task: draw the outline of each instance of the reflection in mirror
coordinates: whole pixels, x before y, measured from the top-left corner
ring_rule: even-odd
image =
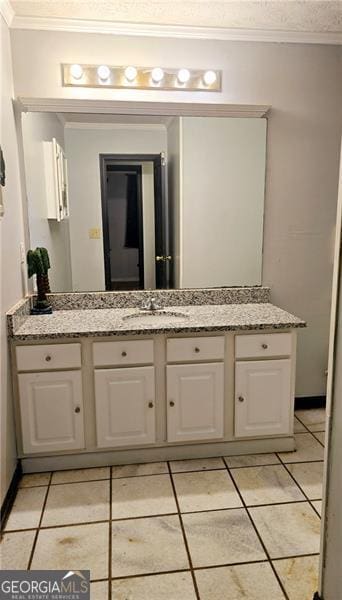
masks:
[[[266,119],[255,118],[138,116],[94,114],[24,113],[22,117],[23,140],[28,206],[30,247],[47,247],[51,260],[51,288],[54,292],[238,286],[261,285],[266,141]]]

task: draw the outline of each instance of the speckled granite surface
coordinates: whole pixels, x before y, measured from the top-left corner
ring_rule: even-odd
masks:
[[[50,303],[54,310],[102,309],[107,308],[127,308],[139,306],[151,297],[156,298],[157,302],[163,306],[207,305],[233,304],[248,303],[261,303],[270,301],[270,287],[255,286],[253,287],[211,288],[191,289],[153,290],[142,290],[123,292],[96,292],[82,293],[78,292],[55,294],[48,295]]]
[[[44,339],[75,338],[87,336],[106,336],[141,335],[163,333],[179,333],[221,331],[283,329],[305,327],[304,321],[269,303],[247,303],[239,304],[185,306],[180,310],[179,305],[168,306],[167,310],[184,314],[184,316],[171,317],[166,315],[162,317],[144,314],[141,318],[124,318],[137,313],[137,308],[125,308],[94,310],[90,309],[76,310],[63,310],[55,311],[52,315],[38,316],[28,316],[25,321],[15,330],[12,336],[15,340],[20,341]]]
[[[26,297],[13,306],[11,310],[6,313],[7,317],[7,323],[8,335],[12,336],[15,331],[25,322],[26,318],[30,315],[31,299],[28,297]]]

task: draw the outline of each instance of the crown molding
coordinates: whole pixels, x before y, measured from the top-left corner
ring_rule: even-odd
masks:
[[[224,104],[213,103],[209,104],[189,102],[184,103],[170,102],[150,102],[118,101],[77,99],[61,98],[35,98],[19,97],[14,101],[18,109],[25,112],[90,113],[96,113],[126,115],[177,116],[204,116],[246,118],[261,118],[266,116],[270,110],[270,105],[264,105]]]
[[[329,44],[338,45],[342,44],[342,32],[309,32],[254,29],[208,27],[173,25],[145,24],[118,22],[47,17],[36,17],[14,16],[11,25],[12,29],[22,29],[88,33],[97,33],[114,35],[171,38],[198,39],[229,41],[277,42],[286,43],[321,44]]]
[[[147,124],[135,123],[137,124],[129,123],[122,123],[84,122],[66,121],[64,124],[64,128],[67,129],[80,130],[78,129],[97,130],[125,130],[156,131],[166,131],[166,125],[160,124]]]
[[[0,0],[0,13],[1,15],[4,19],[8,27],[11,27],[14,19],[15,15],[14,11],[8,0]]]

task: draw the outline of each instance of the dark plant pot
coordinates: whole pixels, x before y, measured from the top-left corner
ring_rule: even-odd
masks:
[[[33,315],[43,315],[52,314],[52,307],[49,305],[45,307],[40,307],[36,306],[32,308],[31,307],[30,314]]]

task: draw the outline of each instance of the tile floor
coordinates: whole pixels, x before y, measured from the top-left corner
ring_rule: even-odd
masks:
[[[28,475],[23,476],[13,508],[6,524],[1,546],[1,567],[15,569],[91,569],[91,600],[312,600],[317,585],[324,442],[324,409],[297,411],[295,421],[297,448],[295,453],[264,454],[107,467]]]

